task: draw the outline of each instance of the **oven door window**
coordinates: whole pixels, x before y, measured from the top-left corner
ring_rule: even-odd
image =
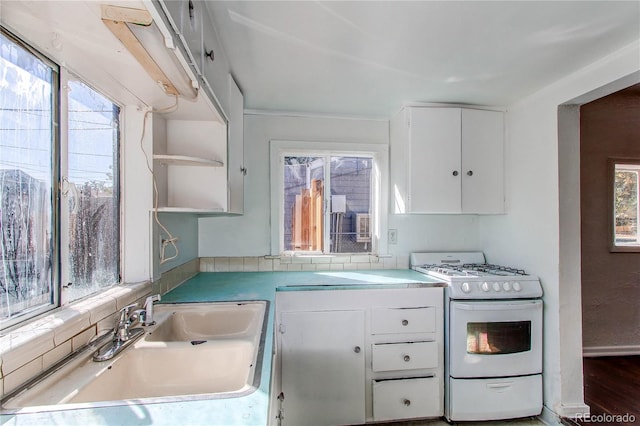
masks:
[[[472,354],[493,355],[519,353],[531,350],[531,321],[516,321],[514,322],[471,322],[467,323],[467,353]]]

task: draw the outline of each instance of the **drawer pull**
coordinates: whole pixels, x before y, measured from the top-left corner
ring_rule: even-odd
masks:
[[[408,399],[403,399],[403,404],[408,407],[409,406],[411,405],[411,401]]]
[[[409,322],[408,320],[404,319],[403,321],[402,319],[402,324],[403,326],[407,326]]]
[[[409,355],[405,355],[404,354],[403,359],[405,362],[409,362],[411,359]]]
[[[361,351],[361,350],[360,346],[355,346],[354,351],[356,353],[360,353]]]

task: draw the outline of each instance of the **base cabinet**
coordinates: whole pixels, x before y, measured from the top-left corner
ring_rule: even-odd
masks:
[[[325,424],[351,424],[364,423],[365,403],[363,383],[365,379],[364,346],[364,310],[351,311],[287,312],[281,316],[282,391],[285,396],[282,425]]]
[[[271,424],[304,426],[309,425],[360,424],[368,422],[437,417],[442,416],[444,410],[443,395],[443,288],[409,288],[407,289],[300,291],[279,292],[276,298],[276,341],[271,408]]]

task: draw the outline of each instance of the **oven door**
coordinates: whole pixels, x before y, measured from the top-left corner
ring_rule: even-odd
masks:
[[[449,346],[450,376],[456,378],[505,377],[542,373],[542,309],[543,305],[541,300],[505,300],[501,301],[450,301]]]

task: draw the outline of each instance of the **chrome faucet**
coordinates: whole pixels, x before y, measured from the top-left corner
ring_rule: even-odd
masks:
[[[143,328],[132,328],[137,322],[141,322],[141,316],[144,310],[142,309],[131,311],[139,305],[136,303],[123,307],[120,311],[119,318],[114,330],[114,335],[112,340],[101,347],[93,354],[93,361],[105,361],[111,359],[128,346],[144,334]]]
[[[140,322],[142,326],[151,326],[155,324],[153,317],[153,303],[161,300],[160,294],[156,294],[147,297],[144,304],[143,309],[143,317]]]

